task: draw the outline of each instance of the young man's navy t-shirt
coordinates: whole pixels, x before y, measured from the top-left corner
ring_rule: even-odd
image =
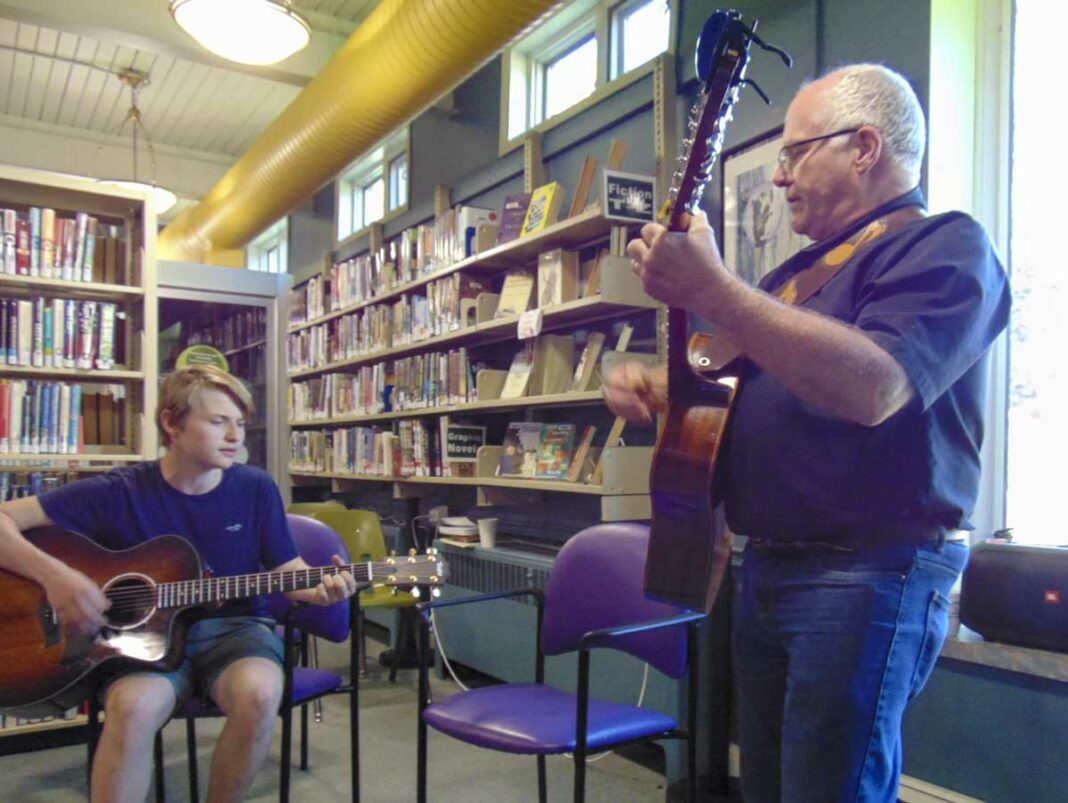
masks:
[[[238,464],[226,469],[218,486],[203,495],[189,495],[176,490],[163,479],[158,460],[122,468],[58,488],[40,497],[41,506],[50,520],[62,527],[83,534],[107,549],[123,550],[163,534],[180,535],[192,543],[205,565],[216,577],[253,573],[285,563],[298,555],[285,515],[278,489],[269,475],[261,469]],[[211,615],[266,615],[262,598],[228,601]]]

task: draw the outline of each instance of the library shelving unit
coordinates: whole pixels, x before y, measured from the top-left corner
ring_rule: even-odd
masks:
[[[535,504],[546,494],[578,494],[600,498],[600,518],[606,521],[648,519],[650,506],[647,477],[652,448],[615,446],[604,450],[603,475],[600,483],[495,476],[502,446],[486,445],[479,448],[473,476],[391,476],[316,470],[291,462],[289,475],[294,486],[329,484],[334,491],[358,490],[362,483],[391,483],[394,498],[416,498],[435,486],[475,487],[479,505],[509,502]],[[355,303],[289,326],[289,335],[376,304],[395,302],[403,297],[418,293],[429,284],[459,271],[482,280],[536,264],[539,254],[558,248],[581,250],[607,241],[613,224],[595,207],[536,233],[492,248]],[[508,370],[482,369],[475,379],[477,401],[368,414],[289,419],[292,430],[329,430],[349,425],[378,424],[443,415],[477,421],[480,415],[514,410],[521,415],[540,408],[571,408],[604,405],[599,389],[502,399],[501,393]],[[644,292],[627,259],[608,257],[601,260],[600,287],[596,294],[541,308],[541,333],[566,331],[594,323],[644,314],[653,316],[658,304]],[[491,294],[486,303],[479,299],[475,321],[454,331],[365,353],[345,359],[287,372],[291,383],[322,375],[383,363],[408,356],[447,349],[511,343],[517,348],[520,315],[493,318],[497,296]],[[601,450],[593,449],[589,457],[599,459]]]
[[[96,220],[100,249],[95,252],[96,262],[85,261],[83,277],[90,281],[34,276],[0,270],[0,299],[26,302],[38,299],[115,304],[114,365],[103,369],[93,360],[90,367],[56,366],[37,359],[0,361],[0,383],[53,383],[80,387],[81,395],[81,435],[75,423],[66,452],[45,450],[39,442],[28,449],[8,442],[8,451],[0,454],[0,468],[10,492],[33,474],[64,479],[154,457],[156,434],[152,412],[156,402],[157,307],[155,269],[156,216],[149,199],[137,192],[83,179],[0,164],[0,209],[11,210],[16,218],[29,219],[33,210],[54,210],[55,219],[73,219],[81,212]],[[78,726],[84,726],[84,716],[45,722],[17,723],[8,718],[0,732],[0,754],[27,748],[19,744],[59,744],[77,738]],[[10,330],[5,342],[12,346]],[[104,239],[113,241],[105,249]]]

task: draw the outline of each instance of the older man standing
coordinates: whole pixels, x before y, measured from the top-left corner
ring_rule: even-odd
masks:
[[[751,288],[725,270],[706,218],[698,213],[686,233],[670,233],[652,223],[627,247],[648,292],[661,301],[699,314],[742,350],[748,359],[722,460],[726,510],[731,530],[747,536],[740,604],[736,605],[733,638],[738,681],[743,792],[747,801],[895,800],[901,768],[901,722],[906,703],[924,686],[945,637],[949,591],[966,562],[967,548],[958,539],[977,498],[987,350],[1007,323],[1010,300],[1005,274],[982,227],[961,212],[927,217],[918,185],[926,135],[922,109],[904,77],[880,65],[854,65],[836,71],[803,87],[789,107],[774,182],[785,190],[794,230],[816,241]],[[632,420],[649,421],[665,402],[666,375],[631,363],[606,376],[604,393],[612,409]],[[790,306],[775,295],[802,271],[833,254],[849,253],[863,231],[867,240],[803,306]]]

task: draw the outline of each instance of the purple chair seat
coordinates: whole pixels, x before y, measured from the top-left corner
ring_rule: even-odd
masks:
[[[440,700],[426,710],[424,716],[426,723],[437,730],[475,745],[504,752],[524,754],[557,754],[576,750],[575,726],[576,700],[575,695],[541,684],[509,684],[481,688]],[[660,712],[627,705],[589,700],[587,749],[596,751],[605,747],[674,730],[679,725],[674,719]]]

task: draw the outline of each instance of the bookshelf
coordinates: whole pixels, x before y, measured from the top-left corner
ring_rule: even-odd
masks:
[[[365,410],[336,414],[307,403],[307,382],[349,379],[362,369],[391,374],[396,361],[411,357],[450,359],[456,350],[464,350],[464,355],[484,347],[518,350],[520,314],[494,317],[498,295],[487,291],[472,301],[461,325],[440,333],[395,343],[379,338],[375,349],[362,339],[356,345],[363,348],[340,359],[330,359],[344,317],[370,313],[382,306],[406,301],[413,295],[433,293],[432,284],[455,274],[472,277],[484,285],[499,284],[507,272],[522,269],[535,272],[540,254],[559,248],[597,254],[613,235],[613,223],[596,206],[529,236],[483,250],[475,255],[431,270],[413,279],[381,287],[357,301],[329,310],[327,304],[304,303],[321,313],[289,324],[286,337],[311,338],[315,327],[331,326],[313,333],[320,338],[318,350],[291,342],[288,378],[291,388],[289,427],[295,433],[305,433],[303,441],[293,440],[289,474],[293,486],[328,485],[333,492],[357,491],[368,484],[389,488],[394,498],[417,498],[443,488],[473,488],[477,504],[544,504],[556,494],[577,495],[598,499],[601,520],[628,520],[649,518],[650,506],[647,478],[651,452],[650,447],[619,447],[605,450],[602,483],[495,476],[502,446],[481,446],[473,475],[454,476],[395,475],[334,470],[332,459],[305,439],[322,436],[323,444],[347,427],[365,425],[395,426],[400,422],[444,416],[478,424],[483,416],[516,413],[518,417],[553,408],[574,409],[604,407],[599,388],[501,399],[507,370],[485,369],[477,372],[475,401],[420,405],[397,402],[398,385],[393,388],[393,409]],[[541,308],[541,333],[565,333],[594,324],[633,319],[643,315],[653,321],[658,304],[646,294],[625,257],[603,258],[597,291]],[[595,462],[601,450],[593,449],[590,456]],[[329,291],[317,289],[328,302]],[[431,423],[429,439],[438,432]],[[329,393],[327,384],[316,391]]]
[[[17,252],[15,268],[0,259],[0,299],[18,311],[32,310],[30,357],[21,352],[24,334],[18,321],[5,334],[0,370],[3,434],[12,435],[10,396],[15,384],[27,390],[21,401],[35,399],[40,403],[23,414],[22,421],[32,421],[29,440],[23,441],[21,420],[19,444],[5,436],[6,451],[0,450],[0,474],[6,495],[24,495],[59,481],[154,457],[156,446],[155,426],[157,325],[155,243],[157,219],[149,201],[138,193],[82,179],[0,164],[0,209],[10,210],[15,219],[28,221],[29,247],[36,252],[38,274],[44,257],[40,244],[44,226],[39,226],[37,242],[32,239],[34,219],[40,222],[44,210],[54,210],[55,221],[86,219],[84,232],[75,231],[75,244],[81,235],[82,274],[75,279],[72,257],[69,273],[55,277],[27,275],[34,268]],[[35,745],[62,743],[85,723],[84,715],[71,718],[24,723],[7,716],[0,731],[0,752],[14,752],[27,739]],[[56,351],[59,339],[71,343],[64,327],[70,304],[76,324],[71,347],[75,361],[63,363],[68,353]],[[91,332],[95,317],[95,339],[90,343],[82,333],[87,315]],[[58,420],[55,412],[68,398],[71,406]],[[45,398],[53,398],[53,411],[45,414],[42,405]],[[87,254],[88,233],[94,234],[91,259]],[[45,335],[47,321],[52,322],[52,338]],[[3,320],[11,326],[10,314],[4,309]],[[66,440],[62,434],[64,420],[68,424]],[[62,325],[54,318],[63,309]]]

